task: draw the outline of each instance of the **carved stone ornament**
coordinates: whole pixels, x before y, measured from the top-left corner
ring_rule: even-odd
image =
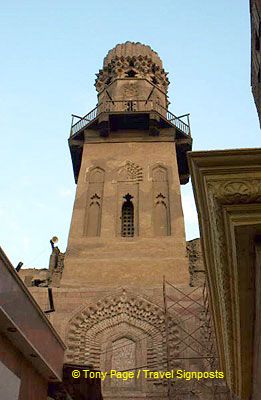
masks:
[[[261,224],[261,149],[240,149],[190,152],[188,159],[199,219],[203,254],[207,279],[209,288],[210,304],[213,317],[217,341],[220,364],[225,374],[226,381],[232,393],[244,400],[251,397],[253,374],[252,367],[253,359],[253,332],[255,313],[255,296],[254,267],[255,263],[253,250],[255,234]]]
[[[214,240],[214,262],[215,274],[219,283],[219,296],[221,312],[225,326],[223,333],[225,346],[225,356],[228,361],[226,364],[226,377],[232,382],[234,382],[235,361],[234,354],[234,346],[236,338],[234,337],[233,320],[231,300],[232,287],[230,286],[231,274],[229,268],[227,245],[227,239],[225,235],[226,230],[223,212],[223,206],[227,205],[236,204],[261,203],[261,179],[252,179],[246,180],[234,179],[230,181],[212,180],[207,183],[210,219],[209,224]]]
[[[128,77],[143,78],[147,79],[159,87],[163,91],[167,92],[169,81],[167,77],[167,74],[162,67],[162,63],[157,53],[152,50],[151,48],[140,43],[126,42],[126,43],[118,45],[110,51],[104,60],[103,69],[99,70],[95,84],[97,91],[100,92],[114,80],[118,78],[126,78]]]
[[[131,161],[126,161],[124,165],[118,169],[118,181],[131,181],[135,182],[142,181],[143,179],[143,172],[142,167],[141,167],[133,162]]]
[[[218,200],[222,200],[222,204],[232,204],[237,203],[243,204],[255,202],[261,202],[261,179],[252,179],[245,181],[239,179],[237,180],[227,181],[227,180],[223,182],[219,180],[213,180],[208,183],[208,187],[214,198]]]
[[[165,319],[163,310],[158,306],[146,299],[128,292],[123,288],[121,292],[98,301],[95,305],[91,306],[85,307],[75,315],[69,323],[66,342],[68,346],[66,359],[70,362],[74,362],[91,364],[96,368],[100,368],[100,360],[102,348],[102,342],[110,340],[110,333],[115,326],[119,331],[121,326],[125,327],[124,336],[128,337],[132,329],[136,329],[139,334],[139,340],[147,340],[147,360],[149,368],[164,368],[164,363],[166,359],[164,344],[165,332]],[[172,351],[173,357],[178,346],[179,338],[179,334],[177,326],[174,321],[169,324],[172,343]]]
[[[137,85],[131,84],[129,84],[124,86],[124,98],[127,99],[137,98],[138,96],[138,90],[136,86]]]

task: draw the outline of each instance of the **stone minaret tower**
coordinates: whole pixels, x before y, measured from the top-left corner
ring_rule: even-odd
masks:
[[[99,72],[95,84],[98,94],[98,104],[96,108],[72,125],[69,142],[77,188],[63,274],[59,294],[61,299],[60,312],[56,326],[65,338],[68,348],[66,361],[91,365],[104,371],[112,369],[123,370],[146,366],[151,369],[164,369],[164,321],[162,313],[162,285],[163,275],[176,285],[189,285],[187,260],[185,256],[186,246],[180,192],[180,185],[188,182],[188,170],[186,155],[192,144],[189,125],[169,112],[167,91],[169,82],[158,54],[149,47],[139,43],[125,42],[110,50],[104,60],[103,67]],[[104,398],[143,398],[153,394],[155,400],[164,398],[164,386],[140,379],[124,384],[114,380],[104,382]],[[66,297],[66,307],[62,305],[62,296]]]
[[[98,104],[96,109],[72,126],[72,135],[69,140],[77,188],[62,283],[66,287],[91,286],[103,291],[102,287],[113,288],[121,286],[136,287],[161,286],[163,273],[176,284],[187,282],[187,262],[185,258],[185,242],[183,218],[180,195],[180,183],[186,183],[188,179],[186,153],[191,144],[188,125],[184,124],[168,111],[167,89],[169,83],[160,58],[150,47],[137,43],[128,42],[117,46],[108,53],[104,60],[103,69],[98,72],[95,85],[98,92]]]

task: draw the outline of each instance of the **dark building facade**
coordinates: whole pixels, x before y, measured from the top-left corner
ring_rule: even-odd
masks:
[[[250,5],[251,27],[251,82],[252,90],[259,118],[260,123],[261,125],[261,0],[250,0]]]

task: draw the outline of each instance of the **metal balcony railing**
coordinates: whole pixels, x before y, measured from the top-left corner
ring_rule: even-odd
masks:
[[[86,115],[82,117],[72,114],[71,134],[71,136],[72,136],[80,131],[84,128],[93,120],[98,116],[98,106],[97,106],[87,114]],[[75,124],[74,121],[77,117],[78,120]]]
[[[102,112],[117,113],[127,112],[131,113],[140,112],[138,113],[147,112],[151,112],[155,111],[173,125],[177,127],[180,131],[189,136],[191,135],[190,128],[189,118],[189,114],[185,114],[178,117],[173,114],[157,102],[150,100],[117,100],[113,101],[106,101],[98,105],[86,115],[82,117],[76,115],[72,115],[71,136],[77,133],[82,130]],[[185,123],[182,118],[187,118]],[[77,122],[73,123],[76,117]]]

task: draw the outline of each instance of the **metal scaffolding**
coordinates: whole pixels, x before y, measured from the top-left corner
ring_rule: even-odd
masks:
[[[175,377],[173,380],[167,380],[168,394],[168,398],[178,400],[232,400],[230,392],[225,383],[224,379],[220,379],[215,371],[220,371],[217,353],[215,336],[209,307],[207,286],[206,281],[202,286],[192,287],[178,287],[167,281],[164,276],[163,281],[163,295],[166,333],[166,362],[168,370],[181,370],[180,375],[185,376],[185,373],[188,379]],[[191,371],[196,372],[206,372],[205,376],[210,372],[214,373],[215,378],[189,379],[189,374]]]

